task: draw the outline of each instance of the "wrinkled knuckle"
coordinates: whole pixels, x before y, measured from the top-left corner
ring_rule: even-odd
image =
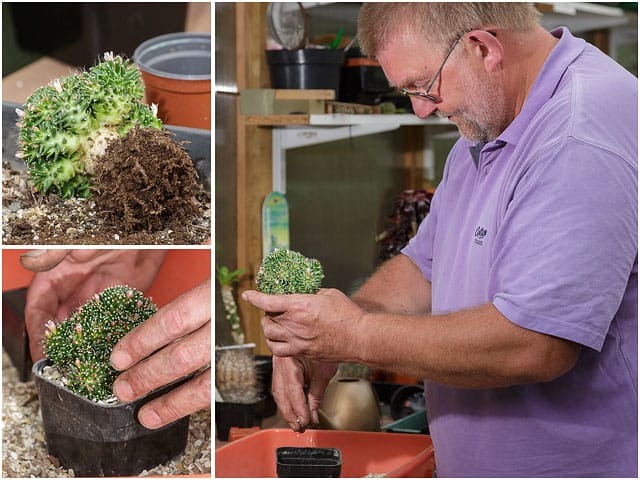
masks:
[[[142,395],[154,388],[153,372],[148,372],[144,369],[138,367],[128,371],[122,376],[125,376],[128,383],[136,396]]]
[[[186,348],[176,348],[172,356],[174,361],[174,369],[179,373],[188,373],[194,370],[198,367],[198,359],[196,353],[192,349]]]
[[[163,318],[163,326],[168,333],[172,338],[177,338],[183,335],[187,330],[188,321],[188,317],[186,313],[180,310],[171,310],[166,312],[166,314]]]

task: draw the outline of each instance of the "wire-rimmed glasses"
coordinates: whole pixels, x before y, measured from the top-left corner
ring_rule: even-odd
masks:
[[[433,78],[424,91],[411,91],[406,88],[402,88],[399,92],[407,96],[418,97],[427,100],[437,104],[442,102],[442,98],[438,95],[430,92],[435,83],[438,79],[449,57],[458,43],[464,35],[473,29],[468,29],[463,32],[456,38],[446,54],[442,63],[436,72]]]

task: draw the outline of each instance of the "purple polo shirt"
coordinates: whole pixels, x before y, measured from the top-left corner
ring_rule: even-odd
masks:
[[[492,389],[461,389],[425,381],[427,409],[439,476],[544,477],[620,476],[637,477],[638,456],[637,447],[637,304],[637,79],[597,49],[560,28],[552,33],[561,39],[545,63],[519,115],[498,139],[481,147],[476,165],[471,155],[472,143],[460,138],[450,153],[442,181],[431,204],[431,211],[403,253],[413,260],[432,284],[433,314],[450,312],[490,302],[512,322],[524,328],[567,339],[583,346],[576,367],[551,382]]]

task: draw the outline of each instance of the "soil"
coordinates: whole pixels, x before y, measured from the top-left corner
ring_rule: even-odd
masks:
[[[93,195],[87,199],[63,199],[54,195],[43,195],[34,191],[27,172],[15,168],[3,162],[3,244],[10,245],[53,244],[63,245],[86,244],[188,245],[205,243],[210,237],[211,217],[210,194],[202,187],[190,157],[181,144],[173,140],[171,133],[165,130],[134,128],[123,138],[111,142],[102,159],[96,167]]]

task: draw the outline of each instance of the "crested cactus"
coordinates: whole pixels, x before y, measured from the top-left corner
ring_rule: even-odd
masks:
[[[322,266],[318,260],[308,258],[297,252],[284,249],[275,249],[263,259],[257,275],[257,290],[263,293],[272,294],[291,294],[295,293],[308,294],[317,293],[321,286],[321,282],[324,277]]]
[[[222,350],[216,354],[218,358],[216,362],[216,386],[224,401],[235,403],[251,403],[255,401],[259,398],[260,388],[260,383],[254,358],[249,349],[245,348],[235,348],[227,350]]]
[[[103,400],[113,395],[112,387],[118,372],[110,366],[110,355],[117,342],[128,332],[156,313],[157,308],[151,300],[135,289],[122,285],[110,287],[95,295],[77,310],[67,319],[59,323],[47,322],[44,343],[44,353],[59,369],[66,380],[65,385],[74,392],[93,401]]]
[[[112,53],[105,53],[103,61],[87,71],[52,81],[49,85],[36,89],[27,100],[22,109],[17,109],[19,134],[19,150],[15,155],[23,159],[27,166],[35,189],[43,193],[55,193],[65,198],[76,197],[89,197],[95,165],[112,139],[122,137],[134,126],[161,128],[163,123],[156,117],[158,107],[143,105],[144,89],[140,72],[132,62]]]

